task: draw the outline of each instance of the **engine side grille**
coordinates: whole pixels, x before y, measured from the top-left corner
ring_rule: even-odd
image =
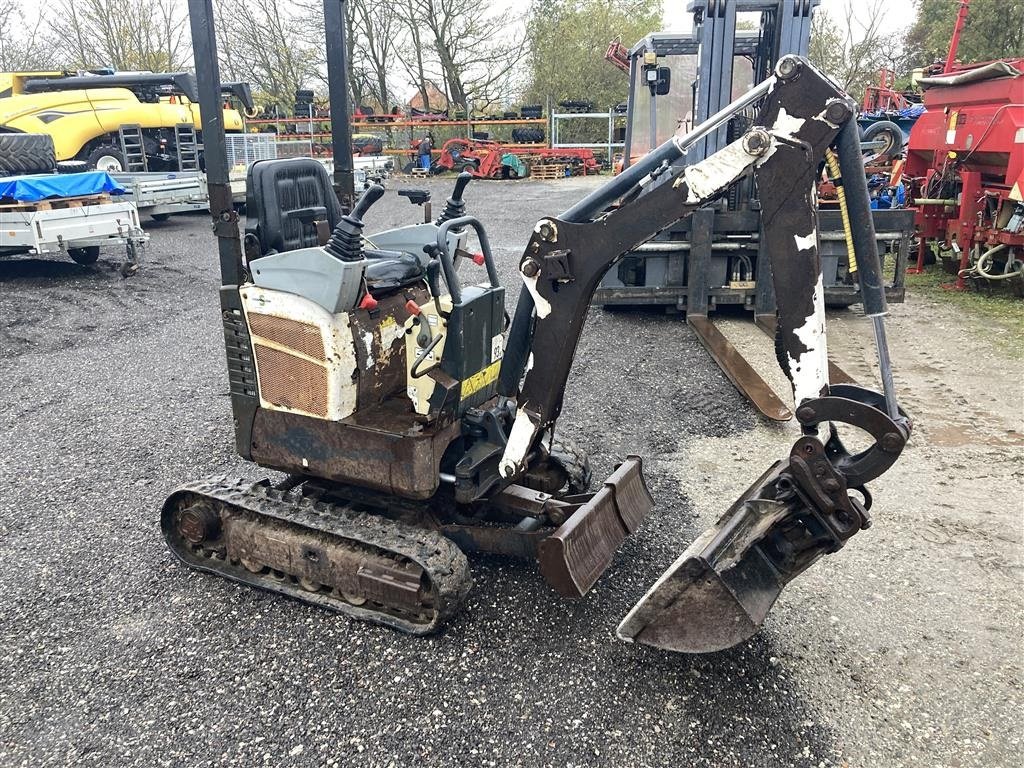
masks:
[[[326,419],[328,412],[328,376],[326,368],[286,352],[262,345],[257,342],[254,346],[257,364],[260,392],[264,400],[275,405],[305,412]]]
[[[311,358],[322,361],[326,360],[325,349],[320,329],[313,325],[293,320],[260,313],[249,312],[248,317],[251,334],[260,337],[297,351]]]

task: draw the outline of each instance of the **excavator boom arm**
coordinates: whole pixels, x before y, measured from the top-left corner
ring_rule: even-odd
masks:
[[[764,236],[770,241],[783,347],[790,360],[798,400],[823,394],[828,385],[813,184],[824,153],[853,114],[854,104],[840,88],[802,59],[785,56],[775,75],[688,136],[673,138],[648,158],[563,215],[539,221],[519,265],[523,284],[500,375],[503,394],[517,397],[518,413],[500,469],[507,478],[522,470],[535,442],[558,418],[569,372],[590,301],[605,271],[626,253],[725,192],[731,184],[752,170],[765,190]],[[692,142],[736,114],[760,96],[765,100],[758,117],[744,137],[694,165],[675,165]],[[623,202],[605,211],[610,195]]]
[[[871,496],[863,485],[889,469],[909,439],[910,421],[895,402],[882,323],[885,300],[851,100],[833,83],[800,57],[781,58],[774,77],[760,86],[764,100],[754,125],[737,141],[694,165],[671,165],[684,154],[689,137],[675,138],[639,165],[562,216],[540,220],[519,265],[524,284],[502,366],[502,392],[516,398],[517,412],[498,469],[505,479],[515,478],[523,471],[539,438],[554,428],[589,303],[604,272],[624,254],[724,192],[745,173],[754,173],[761,203],[762,237],[770,258],[777,299],[780,361],[792,382],[802,434],[786,459],[776,462],[666,572],[625,618],[617,631],[620,638],[684,652],[710,652],[735,645],[755,633],[785,585],[824,555],[837,551],[857,532],[870,526]],[[829,387],[824,298],[818,243],[815,182],[826,151],[837,151],[849,178],[847,198],[863,304],[874,325],[885,395],[850,385]],[[875,443],[852,456],[841,443],[835,425],[846,423],[870,433]],[[762,94],[752,92],[694,132],[705,134]],[[605,211],[614,198],[620,204]]]

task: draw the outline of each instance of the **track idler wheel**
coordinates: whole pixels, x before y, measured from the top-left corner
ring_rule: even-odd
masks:
[[[208,502],[200,501],[178,511],[176,523],[179,533],[184,540],[196,546],[216,540],[220,537],[221,531],[220,515]]]

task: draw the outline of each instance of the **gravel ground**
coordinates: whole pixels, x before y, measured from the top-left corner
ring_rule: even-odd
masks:
[[[1000,356],[970,319],[916,301],[894,308],[892,335],[899,384],[920,427],[902,463],[875,485],[877,524],[789,588],[761,633],[741,647],[703,658],[669,654],[614,641],[615,623],[686,545],[792,442],[793,430],[756,419],[679,318],[592,310],[571,381],[562,423],[593,455],[596,478],[608,475],[617,456],[641,453],[658,507],[589,596],[575,604],[555,597],[533,567],[495,558],[472,560],[476,583],[463,614],[439,637],[414,639],[186,570],[173,560],[158,534],[158,506],[175,484],[215,472],[261,476],[234,456],[216,294],[216,258],[206,216],[183,216],[147,226],[152,238],[141,273],[124,282],[114,253],[92,267],[30,259],[0,261],[0,474],[0,766],[366,765],[371,766],[1007,766],[1020,764],[1022,508],[1021,364]],[[533,221],[576,200],[593,181],[473,183],[467,195],[471,211],[485,217],[507,284]],[[832,340],[838,359],[863,382],[871,380],[869,338],[860,320],[837,317]],[[369,229],[407,222],[417,214],[391,191],[369,216]],[[726,322],[737,343],[773,365],[765,338],[741,322]],[[436,200],[443,200],[450,183],[432,180]]]

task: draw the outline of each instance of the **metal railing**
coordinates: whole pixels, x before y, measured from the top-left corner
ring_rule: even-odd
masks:
[[[612,112],[588,113],[551,113],[551,148],[579,148],[602,149],[607,150],[609,162],[611,162],[614,148],[624,148],[624,142],[615,142],[614,137],[616,120],[625,120],[627,114]],[[565,121],[578,119],[594,121],[599,119],[607,122],[607,136],[606,141],[594,142],[566,142],[561,140],[561,136],[565,131],[566,126],[562,125]],[[592,128],[596,131],[597,127]]]

